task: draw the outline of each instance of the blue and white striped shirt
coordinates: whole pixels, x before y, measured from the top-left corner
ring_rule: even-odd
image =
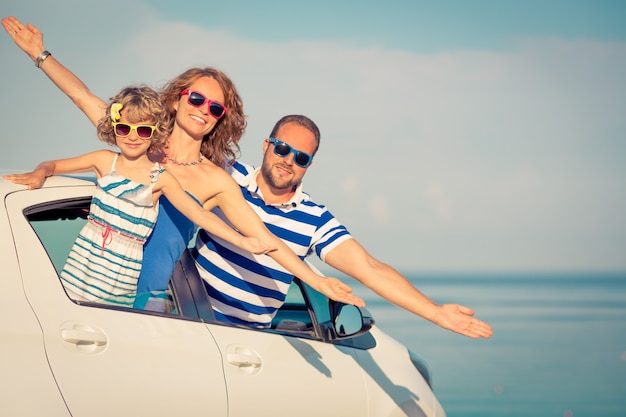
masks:
[[[197,236],[195,249],[192,251],[201,277],[205,280],[214,311],[218,320],[261,327],[269,326],[277,310],[283,304],[293,276],[268,255],[254,255],[238,248],[201,230]],[[231,175],[240,186],[245,199],[264,222],[270,231],[283,240],[302,260],[314,252],[323,260],[328,252],[344,241],[351,238],[349,232],[324,206],[312,202],[308,194],[301,191],[302,183],[298,187],[294,196],[288,203],[276,205],[266,205],[259,192],[256,180],[259,170],[238,162],[231,169]],[[213,211],[226,221],[225,216],[218,208]]]

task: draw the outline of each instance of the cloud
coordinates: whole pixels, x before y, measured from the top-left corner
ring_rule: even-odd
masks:
[[[346,195],[350,195],[355,193],[358,192],[358,177],[354,176],[349,176],[343,178],[340,184],[340,190],[344,192]]]
[[[232,76],[245,102],[250,124],[241,145],[245,162],[260,163],[260,143],[277,119],[287,113],[306,113],[322,128],[321,146],[304,184],[315,200],[325,203],[358,236],[375,243],[381,232],[397,237],[396,244],[370,248],[373,254],[413,268],[424,264],[421,258],[401,259],[394,248],[414,241],[415,237],[432,232],[451,239],[484,240],[483,252],[472,254],[471,267],[490,267],[499,239],[513,239],[533,253],[541,252],[541,245],[566,231],[575,237],[561,247],[551,245],[552,257],[505,256],[504,266],[556,267],[571,264],[572,255],[587,252],[590,265],[596,249],[586,243],[587,237],[612,231],[612,243],[626,248],[626,171],[624,165],[626,126],[626,44],[585,39],[524,38],[508,50],[466,50],[437,53],[423,53],[353,45],[339,41],[258,41],[224,29],[213,30],[182,22],[166,20],[150,12],[139,27],[128,27],[124,33],[88,33],[84,40],[72,38],[58,54],[98,94],[107,98],[127,83],[144,82],[156,87],[191,66],[216,66]],[[18,122],[5,128],[5,137],[35,140],[38,147],[0,156],[0,165],[31,167],[42,159],[98,147],[89,123],[64,100],[39,73],[26,73],[27,60],[16,64],[12,50],[2,86],[7,93],[0,103],[0,111]],[[38,92],[41,105],[34,107],[22,91]],[[626,268],[626,260],[611,257],[606,264]],[[99,52],[84,60],[85,50],[95,50]],[[28,123],[34,114],[42,123]],[[32,109],[26,117],[19,109]],[[458,267],[471,262],[463,258]]]
[[[371,219],[375,222],[379,224],[385,225],[389,219],[389,213],[388,202],[387,198],[383,195],[373,195],[369,200],[369,214]]]
[[[445,222],[451,219],[452,215],[450,205],[444,189],[443,185],[438,183],[431,183],[425,185],[425,197],[432,207],[434,212],[436,221],[441,222],[441,221]]]

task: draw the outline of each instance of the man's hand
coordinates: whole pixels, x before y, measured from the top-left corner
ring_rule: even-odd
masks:
[[[455,304],[445,304],[439,306],[431,321],[441,327],[471,338],[489,338],[493,335],[493,331],[490,325],[480,320],[473,317],[474,312],[471,308]]]

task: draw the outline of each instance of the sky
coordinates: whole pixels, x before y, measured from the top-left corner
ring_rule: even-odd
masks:
[[[322,131],[321,147],[304,179],[304,187],[314,201],[326,205],[372,255],[404,272],[443,271],[499,272],[504,271],[626,271],[626,24],[626,2],[617,0],[485,1],[275,1],[165,1],[3,0],[1,14],[32,23],[44,33],[45,47],[105,100],[129,84],[143,83],[156,88],[192,66],[213,66],[231,76],[244,102],[249,127],[241,141],[241,161],[259,166],[263,141],[279,118],[287,114],[306,114],[316,122]],[[43,160],[68,157],[104,147],[87,119],[33,64],[4,31],[0,35],[1,69],[0,110],[3,133],[0,168],[17,172],[27,171]]]

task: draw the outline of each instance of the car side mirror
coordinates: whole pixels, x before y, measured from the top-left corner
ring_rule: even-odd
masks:
[[[353,305],[349,305],[341,303],[331,303],[332,315],[332,320],[334,332],[337,338],[348,338],[357,336],[365,333],[370,330],[373,324],[373,320],[369,317],[365,318],[361,309]]]

